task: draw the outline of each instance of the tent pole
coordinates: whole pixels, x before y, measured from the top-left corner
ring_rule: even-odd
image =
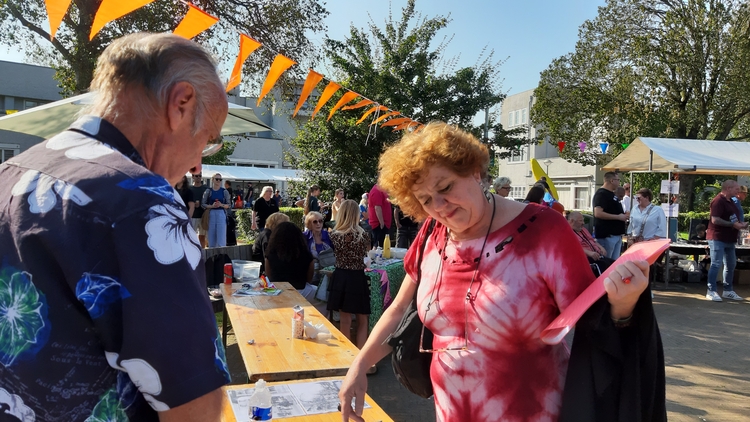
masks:
[[[667,221],[667,238],[669,238],[669,234],[671,219],[671,211],[670,202],[672,194],[672,190],[671,177],[672,173],[671,170],[668,174],[669,188],[667,202],[668,208]],[[664,272],[665,270],[664,278],[665,290],[669,290],[669,279],[670,251],[668,247],[665,253],[665,259]]]
[[[649,164],[648,171],[651,172],[652,172],[653,166],[653,150],[649,150],[650,157],[649,158]],[[632,187],[631,188],[632,190]]]

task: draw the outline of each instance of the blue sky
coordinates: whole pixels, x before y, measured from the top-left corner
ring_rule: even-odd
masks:
[[[574,50],[578,29],[583,22],[596,16],[598,6],[603,6],[606,0],[518,0],[514,1],[494,0],[417,0],[417,9],[423,16],[450,15],[452,21],[438,36],[454,36],[445,53],[451,57],[460,55],[459,66],[473,66],[484,47],[494,50],[496,59],[508,59],[501,68],[502,91],[511,94],[535,88],[539,79],[539,73],[547,67],[553,59]],[[366,28],[371,17],[381,28],[389,12],[389,3],[395,20],[399,18],[406,0],[379,1],[325,0],[326,7],[330,12],[327,22],[329,37],[340,40],[349,34],[350,23],[359,28]],[[24,61],[23,54],[1,45],[0,54],[2,60]],[[323,35],[312,38],[318,45],[322,44]]]

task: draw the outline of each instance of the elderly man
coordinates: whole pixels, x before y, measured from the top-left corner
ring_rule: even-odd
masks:
[[[169,34],[132,34],[113,41],[99,58],[91,88],[96,94],[95,103],[69,129],[1,165],[3,203],[0,207],[0,251],[2,258],[0,277],[0,382],[10,413],[24,420],[219,421],[222,401],[221,387],[229,381],[224,351],[206,291],[200,247],[181,198],[172,187],[190,170],[199,174],[202,154],[209,140],[217,139],[227,114],[227,101],[211,54],[191,41]]]
[[[707,237],[710,250],[711,264],[707,275],[708,283],[707,299],[712,301],[719,302],[724,298],[735,300],[744,300],[733,291],[733,274],[736,264],[735,248],[740,230],[748,227],[748,223],[741,222],[739,216],[740,212],[731,199],[739,194],[740,187],[737,181],[729,179],[722,183],[722,190],[712,201],[710,205],[710,218],[708,226]],[[723,282],[723,292],[720,297],[717,292],[717,277],[722,261],[724,265]]]
[[[498,177],[493,183],[493,188],[497,194],[503,197],[508,197],[511,190],[511,186],[512,182],[508,177]]]
[[[613,172],[608,172],[604,174],[604,184],[595,194],[593,202],[595,222],[594,235],[599,243],[606,249],[608,257],[615,260],[620,256],[622,244],[622,236],[626,231],[626,222],[629,217],[629,212],[624,212],[623,207],[617,199],[615,195],[615,191],[620,183],[620,178],[618,174]]]
[[[737,215],[740,222],[744,222],[744,210],[742,207],[742,202],[746,199],[748,191],[747,186],[739,185],[739,190],[736,196],[732,197],[732,200],[739,210]]]
[[[582,214],[577,211],[571,211],[567,217],[569,223],[574,232],[580,238],[580,244],[589,260],[589,262],[598,264],[601,272],[607,269],[614,261],[608,258],[607,255],[606,249],[599,244],[595,240],[584,226],[584,219]]]

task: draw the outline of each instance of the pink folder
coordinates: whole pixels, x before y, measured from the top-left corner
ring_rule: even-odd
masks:
[[[645,260],[653,264],[662,253],[669,248],[670,240],[666,239],[662,239],[637,243],[629,248],[601,275],[583,292],[551,323],[542,331],[541,336],[542,341],[548,344],[558,344],[574,326],[587,309],[605,294],[604,281],[614,269],[618,265],[628,261]]]

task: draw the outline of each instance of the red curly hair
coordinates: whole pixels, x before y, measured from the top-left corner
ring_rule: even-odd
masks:
[[[425,219],[428,215],[412,192],[412,187],[422,179],[432,166],[442,166],[462,177],[478,172],[485,181],[489,164],[489,153],[487,147],[472,135],[454,126],[441,122],[431,122],[421,129],[407,134],[398,142],[387,149],[380,157],[378,186],[389,194],[391,200],[402,208],[404,213],[420,221]]]

